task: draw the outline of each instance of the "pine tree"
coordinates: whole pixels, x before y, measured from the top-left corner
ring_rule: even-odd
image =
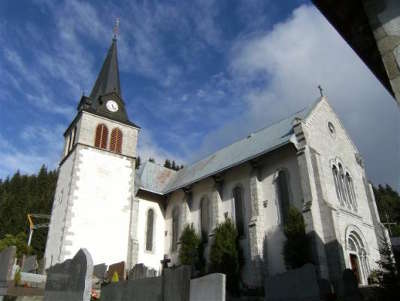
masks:
[[[171,169],[176,170],[176,164],[174,160],[172,162]]]
[[[136,159],[135,169],[139,169],[141,164],[141,159],[139,155]]]
[[[166,159],[164,165],[164,167],[169,168],[171,168],[171,163],[169,159]]]
[[[287,221],[284,227],[284,232],[287,239],[284,244],[283,252],[285,264],[287,269],[295,269],[300,267],[307,263],[311,262],[311,258],[310,243],[308,238],[305,232],[305,226],[303,217],[301,213],[296,208],[291,206],[289,209]]]
[[[147,160],[150,162],[155,163],[155,159],[151,157]]]

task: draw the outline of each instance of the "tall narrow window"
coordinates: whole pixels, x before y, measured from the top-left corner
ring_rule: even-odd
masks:
[[[95,143],[95,147],[100,147],[98,148],[106,149],[107,147],[107,143],[108,131],[107,127],[103,124],[99,124],[96,129]]]
[[[179,230],[179,208],[177,207],[175,207],[172,212],[172,251],[176,251],[177,249]]]
[[[122,143],[122,132],[120,129],[116,128],[114,128],[111,133],[110,150],[116,153],[121,153]]]
[[[233,193],[234,201],[235,221],[239,237],[244,235],[245,232],[244,227],[244,210],[243,205],[244,207],[243,200],[243,193],[241,187],[240,188],[239,186],[234,188]]]
[[[346,188],[345,182],[345,178],[343,168],[341,164],[339,164],[339,186],[341,193],[343,197],[344,202],[347,208],[351,208],[349,200],[349,196],[348,192]]]
[[[148,251],[152,251],[153,249],[153,240],[154,222],[154,211],[153,209],[149,209],[147,213],[147,218],[146,237],[146,250]]]
[[[278,187],[279,201],[281,213],[281,216],[283,224],[285,224],[287,220],[289,211],[289,195],[288,178],[287,174],[285,171],[281,170],[278,175],[277,182]]]
[[[340,205],[343,206],[344,204],[342,193],[339,182],[340,182],[339,177],[337,166],[333,165],[332,170],[334,181],[336,192]]]
[[[346,172],[345,181],[346,187],[348,192],[351,205],[354,210],[357,210],[357,206],[355,194],[353,182],[351,177],[348,172],[347,174]]]
[[[210,203],[209,198],[205,197],[201,199],[200,204],[200,209],[201,229],[201,235],[203,240],[206,241],[208,240],[208,236],[210,229],[211,216],[210,215],[211,212],[210,207]]]

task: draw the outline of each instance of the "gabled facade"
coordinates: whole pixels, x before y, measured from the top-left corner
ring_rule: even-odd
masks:
[[[311,237],[313,261],[316,265],[319,277],[331,280],[334,284],[338,282],[345,267],[353,269],[361,284],[366,284],[370,271],[374,269],[379,258],[379,237],[385,237],[384,227],[380,223],[371,186],[368,182],[361,156],[338,118],[324,96],[310,106],[278,122],[256,132],[178,171],[174,171],[150,162],[145,163],[135,171],[136,146],[139,129],[127,116],[119,82],[116,41],[114,39],[90,96],[81,98],[76,117],[65,132],[65,148],[61,161],[45,256],[47,267],[71,257],[80,248],[87,248],[92,255],[95,263],[125,261],[129,269],[139,262],[160,271],[160,260],[167,254],[174,264],[178,264],[179,238],[185,225],[191,224],[207,243],[204,254],[207,259],[213,239],[215,227],[229,217],[236,223],[245,262],[242,273],[243,282],[250,287],[261,286],[264,278],[286,271],[282,253],[285,237],[283,230],[290,205],[296,207],[304,216],[307,234]]]

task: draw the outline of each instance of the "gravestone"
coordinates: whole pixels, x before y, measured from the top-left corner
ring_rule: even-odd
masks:
[[[343,270],[342,282],[341,287],[342,285],[341,293],[344,300],[355,301],[361,301],[362,297],[358,287],[358,282],[352,270],[348,269]]]
[[[21,272],[33,273],[37,271],[38,267],[37,259],[36,255],[32,255],[34,256],[30,256],[24,257],[21,269]]]
[[[93,271],[93,266],[92,257],[86,249],[80,249],[74,257],[59,264],[54,265],[47,270],[47,278],[45,290],[44,301],[90,301],[91,286]]]
[[[190,290],[191,266],[182,266],[175,269],[165,269],[164,272],[164,301],[189,301]]]
[[[156,277],[152,278],[148,278],[122,281],[115,283],[111,283],[103,287],[101,292],[101,296],[100,300],[103,301],[158,301],[162,300],[161,295],[161,286],[162,282],[161,277]]]
[[[128,279],[130,280],[148,278],[155,277],[158,275],[157,274],[156,270],[147,267],[143,264],[136,264],[130,271],[128,275]]]
[[[116,271],[118,275],[120,281],[123,280],[125,280],[125,262],[121,261],[123,262],[116,263],[109,266],[107,273],[107,279],[110,283],[111,281],[113,276]]]
[[[93,267],[93,275],[101,281],[101,282],[104,281],[106,270],[107,272],[107,265],[104,263],[100,264],[98,264]]]
[[[1,253],[0,251],[0,296],[5,295],[7,291],[8,283],[9,281],[13,280],[12,277],[12,271],[14,264],[15,257],[16,251],[16,247],[14,246],[10,246],[2,251]]]
[[[225,301],[225,297],[226,275],[218,273],[213,273],[215,274],[210,274],[202,277],[190,280],[190,301],[205,301],[203,300],[212,301]]]
[[[287,271],[287,272],[270,277],[265,280],[265,301],[279,301],[283,300],[302,301],[320,301],[320,291],[319,282],[317,278],[315,267],[311,264],[307,264],[300,268]]]

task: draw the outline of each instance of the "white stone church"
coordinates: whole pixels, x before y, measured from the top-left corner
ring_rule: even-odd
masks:
[[[319,99],[308,107],[276,123],[250,134],[245,138],[223,148],[203,159],[176,171],[148,162],[135,169],[137,155],[136,144],[141,129],[128,119],[121,93],[117,55],[117,42],[114,38],[90,96],[83,96],[78,104],[76,116],[64,133],[65,145],[61,160],[45,255],[46,268],[71,257],[81,248],[87,248],[93,257],[94,263],[112,263],[125,261],[129,269],[139,262],[160,271],[160,262],[166,253],[176,265],[180,233],[185,225],[192,223],[200,235],[208,235],[211,242],[215,226],[229,217],[236,223],[245,259],[242,277],[245,284],[251,287],[260,286],[263,278],[286,271],[281,250],[284,242],[283,225],[289,206],[294,206],[302,212],[306,223],[306,231],[312,238],[313,259],[320,277],[334,281],[340,278],[344,268],[351,268],[357,274],[360,284],[366,284],[370,271],[376,267],[376,261],[380,259],[378,248],[379,240],[384,234],[384,229],[380,222],[371,186],[368,182],[363,162],[358,150],[325,97]]]

